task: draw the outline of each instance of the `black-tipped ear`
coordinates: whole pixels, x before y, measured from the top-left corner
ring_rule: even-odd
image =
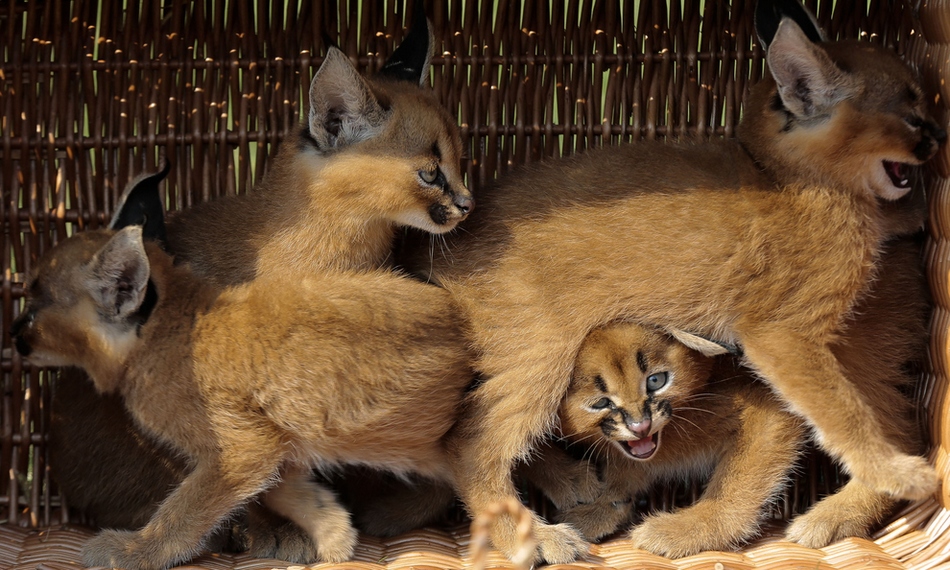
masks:
[[[378,75],[402,81],[410,81],[421,85],[427,80],[431,60],[434,50],[434,38],[425,11],[424,0],[415,0],[413,4],[411,24],[406,36],[384,64]]]
[[[117,230],[134,225],[143,227],[143,238],[158,241],[163,248],[167,242],[164,215],[164,207],[159,186],[171,170],[170,162],[162,156],[161,161],[161,170],[156,173],[146,173],[140,175],[128,184],[121,197],[115,213],[109,225],[110,229]]]
[[[783,18],[789,18],[796,22],[802,31],[810,41],[818,43],[825,40],[825,36],[818,25],[816,17],[798,0],[758,0],[754,16],[755,30],[762,46],[767,50],[771,44]]]

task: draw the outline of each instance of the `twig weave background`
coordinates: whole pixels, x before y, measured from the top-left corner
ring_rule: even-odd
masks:
[[[161,152],[169,157],[174,167],[166,185],[168,208],[178,209],[223,195],[245,192],[261,178],[276,147],[304,113],[309,82],[325,51],[324,33],[367,72],[378,69],[403,34],[404,6],[391,0],[251,2],[142,0],[124,2],[0,0],[0,175],[2,232],[2,401],[0,405],[0,472],[8,477],[0,494],[0,520],[16,525],[48,526],[68,517],[49,478],[45,446],[50,373],[30,367],[12,351],[7,329],[19,310],[24,275],[39,254],[71,232],[104,225],[124,184],[142,170],[153,169]],[[431,83],[445,105],[457,113],[468,152],[464,167],[473,189],[519,164],[604,144],[674,135],[732,136],[746,89],[763,74],[762,56],[752,29],[753,0],[661,1],[588,0],[520,1],[447,0],[428,2],[437,40]],[[863,37],[887,44],[920,64],[930,93],[945,95],[950,41],[950,1],[917,2],[808,0],[830,37]],[[920,394],[929,422],[938,470],[947,473],[947,405],[950,243],[950,155],[945,148],[929,177],[932,206],[928,263],[936,303],[930,370],[922,380]],[[910,507],[878,541],[895,560],[924,569],[949,558],[946,490],[937,500]],[[820,464],[810,464],[792,492],[792,503],[811,500],[830,481]],[[937,111],[946,127],[946,111]]]

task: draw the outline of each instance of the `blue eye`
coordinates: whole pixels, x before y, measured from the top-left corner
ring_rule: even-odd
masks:
[[[664,387],[668,383],[669,375],[667,372],[659,372],[649,376],[646,381],[646,387],[648,392],[654,392]]]
[[[595,403],[590,405],[591,409],[596,409],[598,410],[607,408],[612,406],[611,400],[605,397],[600,399]]]
[[[441,170],[437,167],[432,170],[428,171],[424,170],[420,170],[418,173],[420,178],[427,184],[434,185],[439,179],[441,175]]]

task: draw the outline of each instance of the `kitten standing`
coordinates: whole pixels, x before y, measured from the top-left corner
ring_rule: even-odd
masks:
[[[226,197],[172,215],[167,231],[159,223],[163,214],[158,184],[163,176],[144,177],[130,184],[125,196],[135,192],[140,202],[120,204],[112,227],[149,220],[153,235],[197,274],[223,285],[243,283],[259,275],[269,277],[295,272],[349,269],[370,269],[386,264],[396,227],[405,224],[437,233],[451,230],[473,206],[470,192],[461,182],[461,143],[456,123],[425,84],[435,44],[420,1],[415,5],[410,30],[379,73],[371,78],[361,77],[341,51],[332,48],[311,82],[309,120],[284,141],[262,184],[244,196]],[[187,469],[180,459],[138,432],[117,398],[98,395],[79,369],[62,370],[54,396],[50,454],[58,484],[73,506],[85,509],[108,526],[136,528],[150,517],[173,483],[179,481]],[[293,525],[276,522],[254,508],[249,535],[252,554],[309,563],[316,556],[315,546]],[[425,522],[431,515],[421,508],[416,520],[408,513],[398,521],[400,528]],[[90,441],[112,453],[112,462],[90,451]],[[87,406],[105,411],[90,420],[83,412]],[[122,476],[143,471],[152,476]],[[452,401],[429,404],[455,407]],[[442,502],[452,503],[450,494]]]
[[[448,293],[388,272],[335,272],[304,277],[273,276],[225,290],[204,282],[152,244],[144,245],[138,225],[118,231],[86,231],[61,242],[42,257],[30,275],[26,310],[11,326],[17,351],[41,365],[82,367],[102,393],[119,393],[131,415],[146,432],[190,459],[192,470],[140,532],[102,531],[83,547],[85,564],[138,569],[165,568],[195,556],[207,534],[242,503],[262,493],[265,505],[303,528],[315,543],[319,560],[339,562],[350,558],[357,538],[346,511],[328,489],[311,480],[310,467],[355,464],[452,481],[443,438],[456,419],[455,405],[470,381],[470,358]]]
[[[748,364],[810,425],[822,447],[836,457],[855,478],[872,491],[900,498],[923,498],[935,490],[938,477],[923,458],[909,455],[880,432],[875,406],[848,379],[828,345],[877,270],[881,245],[893,228],[878,201],[896,199],[909,191],[909,168],[930,158],[947,135],[929,118],[922,92],[912,72],[894,53],[864,42],[811,43],[796,23],[784,18],[769,45],[768,62],[774,79],[766,78],[751,91],[737,139],[696,145],[639,144],[600,149],[570,158],[531,166],[480,193],[478,211],[426,276],[450,290],[464,307],[485,380],[472,394],[454,438],[459,492],[473,514],[515,494],[509,473],[515,460],[528,454],[535,440],[552,427],[558,405],[567,389],[575,355],[590,329],[618,318],[683,330],[742,346]],[[569,562],[585,549],[585,542],[570,527],[545,524],[537,519],[538,557],[551,562]],[[512,553],[515,529],[504,517],[491,530],[496,548]]]

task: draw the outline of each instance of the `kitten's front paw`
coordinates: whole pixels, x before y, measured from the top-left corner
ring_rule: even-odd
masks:
[[[320,531],[320,536],[317,542],[317,549],[320,560],[327,562],[333,562],[337,563],[346,561],[352,558],[358,538],[358,534],[356,530],[349,522],[348,516],[345,521],[331,526],[324,526]]]
[[[538,545],[537,547],[542,559],[550,564],[567,564],[572,562],[582,555],[587,553],[590,545],[581,536],[576,530],[565,524],[552,525],[541,523],[535,523],[533,531]]]
[[[156,554],[150,555],[147,548],[148,544],[140,540],[138,533],[129,531],[103,530],[95,536],[87,541],[82,550],[82,558],[84,566],[98,566],[112,568],[121,568],[127,570],[148,570],[165,568],[174,564],[175,560],[158,559]]]
[[[271,558],[299,564],[310,564],[317,561],[319,556],[316,545],[308,534],[291,521],[284,521],[271,525],[257,524],[248,529],[247,538],[249,544],[248,552],[256,558]]]
[[[682,516],[686,513],[659,513],[648,517],[630,532],[629,537],[634,547],[674,559],[693,555],[706,550],[720,550],[728,547],[732,541],[722,533],[716,521],[702,521],[691,515]]]
[[[865,466],[861,465],[850,465],[853,469],[852,474],[870,488],[898,499],[919,500],[932,496],[938,488],[940,480],[934,468],[922,457],[896,453],[894,457],[878,465]]]
[[[595,501],[589,503],[576,505],[559,513],[557,519],[560,522],[566,523],[577,530],[587,540],[595,541],[617,530],[622,524],[630,519],[633,507],[633,501],[628,497],[610,497],[602,495]]]
[[[535,554],[534,559],[527,562],[539,562],[543,560],[551,564],[566,564],[574,561],[580,556],[588,551],[589,545],[574,529],[565,524],[551,525],[544,522],[538,517],[534,515],[531,527],[531,535],[535,542]],[[520,555],[523,548],[523,539],[516,528],[513,520],[508,516],[502,516],[492,525],[491,538],[493,546],[511,559]]]

